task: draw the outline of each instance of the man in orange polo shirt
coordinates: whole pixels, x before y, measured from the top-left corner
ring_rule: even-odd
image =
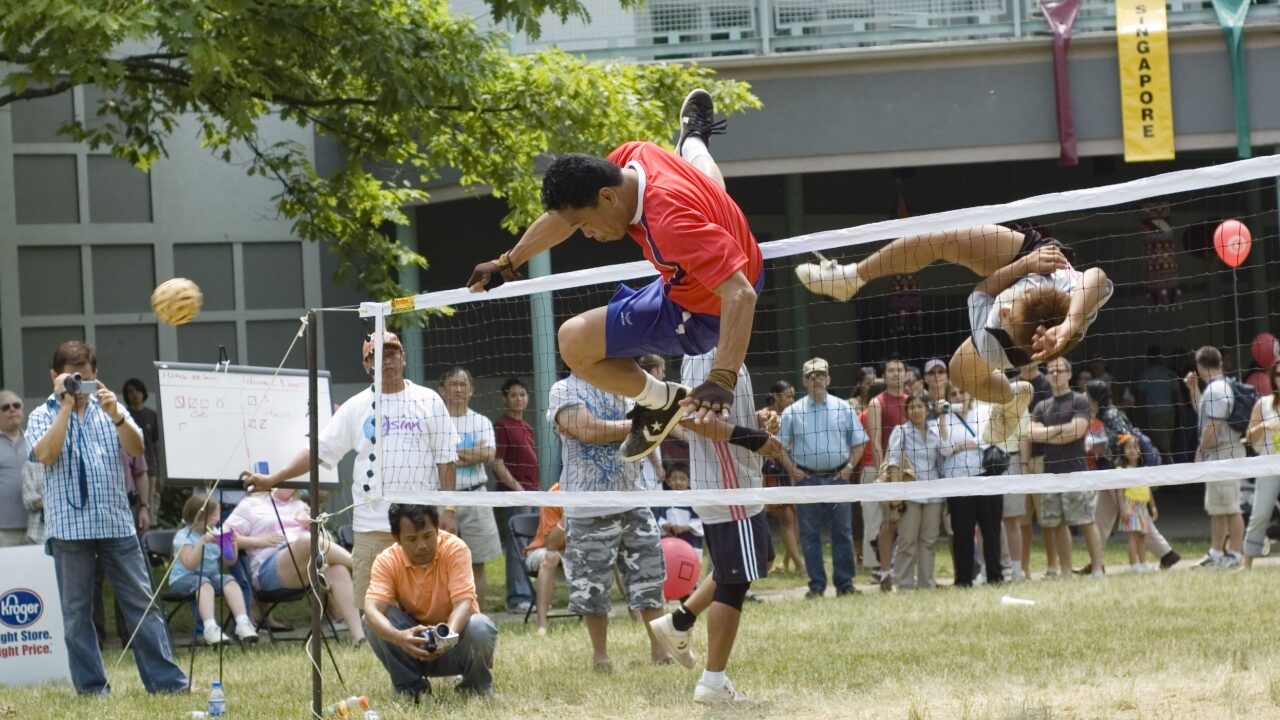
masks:
[[[395,692],[417,698],[423,693],[430,693],[429,677],[462,675],[458,691],[492,695],[492,666],[498,630],[490,618],[479,611],[469,549],[457,536],[439,529],[439,512],[434,506],[391,504],[388,516],[396,543],[379,554],[372,564],[370,585],[364,600],[365,624],[370,647],[389,672]],[[448,624],[451,634],[461,635],[456,647],[430,652],[421,632],[440,623]]]

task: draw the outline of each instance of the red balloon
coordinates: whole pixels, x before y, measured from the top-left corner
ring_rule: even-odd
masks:
[[[701,574],[701,558],[699,552],[685,541],[674,537],[663,537],[661,543],[666,569],[666,577],[663,587],[665,599],[672,600],[684,597],[692,592],[697,584]]]
[[[1270,367],[1280,355],[1280,343],[1275,336],[1268,332],[1262,332],[1255,336],[1252,342],[1252,355],[1259,367],[1265,369]]]
[[[1232,219],[1223,221],[1214,232],[1214,246],[1219,257],[1230,267],[1237,268],[1244,262],[1250,252],[1252,240],[1250,231],[1244,224],[1237,220]]]

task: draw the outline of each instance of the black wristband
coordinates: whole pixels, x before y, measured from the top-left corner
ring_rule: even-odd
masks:
[[[762,430],[744,427],[735,425],[731,434],[729,442],[754,452],[758,450],[766,444],[770,437],[768,433]]]
[[[126,419],[126,417],[122,415],[122,417],[117,421],[113,421],[113,424],[117,427],[123,425]]]

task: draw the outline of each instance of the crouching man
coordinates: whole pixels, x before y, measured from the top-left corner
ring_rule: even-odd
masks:
[[[462,675],[458,691],[486,695],[492,694],[492,667],[498,630],[492,620],[479,612],[469,549],[458,537],[439,528],[439,512],[434,506],[392,504],[387,515],[396,543],[379,554],[372,564],[370,584],[364,602],[364,621],[371,649],[389,672],[395,692],[415,698],[432,690],[428,677]],[[429,640],[423,633],[444,623],[457,641],[443,639]]]

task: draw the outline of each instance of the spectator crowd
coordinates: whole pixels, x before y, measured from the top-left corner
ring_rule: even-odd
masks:
[[[545,418],[526,418],[532,391],[519,377],[502,383],[503,414],[492,420],[470,408],[476,385],[466,368],[450,368],[433,391],[404,378],[404,350],[395,334],[383,337],[381,393],[371,386],[341,405],[320,435],[321,461],[331,465],[354,451],[357,499],[349,543],[322,531],[320,547],[311,547],[309,506],[281,483],[308,470],[307,451],[272,474],[245,473],[248,493],[188,497],[172,540],[167,586],[190,596],[197,640],[211,644],[255,641],[266,623],[257,596],[308,587],[307,559],[323,557],[327,610],[356,646],[370,645],[398,692],[415,697],[430,691],[431,676],[462,675],[461,691],[489,694],[498,629],[484,609],[536,615],[537,634],[544,635],[558,577],[567,580],[570,612],[583,616],[594,665],[609,666],[610,587],[618,581],[624,603],[649,631],[651,661],[694,665],[687,633],[707,609],[709,633],[730,635],[708,659],[694,698],[711,703],[733,698],[735,691],[723,672],[751,582],[772,572],[803,577],[807,598],[853,594],[860,565],[883,592],[937,588],[935,557],[940,538],[949,537],[956,587],[1030,579],[1032,539],[1039,526],[1049,577],[1106,576],[1103,545],[1118,528],[1126,542],[1131,573],[1170,568],[1182,560],[1160,531],[1156,493],[1139,482],[1116,490],[755,507],[511,507],[394,505],[367,494],[375,481],[413,491],[526,492],[544,487],[572,492],[929,482],[943,478],[1135,468],[1280,453],[1280,362],[1274,358],[1245,384],[1232,379],[1217,348],[1200,347],[1187,367],[1169,368],[1159,347],[1149,348],[1145,368],[1130,383],[1116,381],[1101,357],[1076,368],[1064,357],[1014,373],[1034,389],[1016,433],[995,444],[985,441],[993,409],[950,382],[948,363],[930,358],[919,368],[899,358],[858,368],[849,399],[833,395],[833,365],[815,356],[800,367],[799,385],[777,378],[757,407],[745,366],[731,417],[696,425],[687,421],[650,457],[624,462],[616,447],[630,429],[630,402],[571,375],[552,387]],[[57,347],[51,368],[52,394],[27,417],[17,394],[0,390],[0,545],[45,544],[57,568],[75,688],[84,693],[109,693],[101,660],[103,579],[113,585],[120,639],[131,641],[138,670],[148,691],[180,691],[189,682],[176,663],[162,614],[148,604],[153,588],[142,537],[156,526],[163,441],[143,383],[129,379],[122,402],[102,383],[90,392],[67,391],[69,373],[95,379],[98,364],[91,345],[72,341]],[[1208,547],[1197,568],[1247,568],[1270,549],[1267,532],[1280,492],[1280,476],[1249,483],[1231,480],[1205,483]],[[663,543],[669,538],[706,553],[712,569],[673,613],[665,613]],[[549,425],[560,439],[563,469],[560,478],[541,478],[532,419]],[[380,403],[384,416],[417,420],[383,426],[417,430],[385,433],[379,470],[365,428]],[[708,357],[685,358],[681,380],[698,383],[711,367]],[[505,556],[504,592],[487,587],[485,567]],[[213,607],[218,594],[232,612],[234,628],[219,627]],[[662,382],[667,371],[661,357],[645,356],[640,367]],[[1072,568],[1072,545],[1079,539],[1088,555],[1087,565]],[[361,355],[371,372],[374,343],[365,340]],[[780,556],[775,558],[767,517],[777,528]]]

